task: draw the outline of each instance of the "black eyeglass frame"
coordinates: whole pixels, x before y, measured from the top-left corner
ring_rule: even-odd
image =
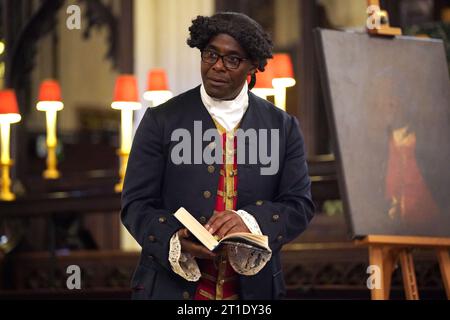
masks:
[[[225,67],[225,68],[233,70],[238,69],[242,61],[249,60],[248,58],[243,58],[233,54],[229,55],[222,55],[212,50],[208,49],[205,49],[201,51],[201,58],[203,62],[211,65],[215,65],[220,57],[222,60],[222,62]],[[211,61],[206,61],[206,59],[204,56],[205,53],[211,53],[215,55],[216,55],[216,57],[213,63],[212,59]],[[231,66],[229,65],[230,61],[225,59],[229,57],[232,57],[238,59],[237,66]]]

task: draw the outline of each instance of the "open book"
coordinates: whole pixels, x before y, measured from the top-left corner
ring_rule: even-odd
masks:
[[[271,250],[268,244],[268,237],[264,235],[257,235],[250,233],[235,233],[227,235],[219,241],[211,234],[185,209],[182,207],[174,213],[174,215],[206,248],[213,252],[218,247],[223,244],[236,245],[234,246],[244,247],[256,251],[271,253]]]

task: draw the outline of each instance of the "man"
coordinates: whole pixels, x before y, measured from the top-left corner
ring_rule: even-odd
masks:
[[[272,54],[272,42],[260,25],[245,15],[236,13],[219,13],[211,17],[197,17],[190,28],[189,45],[201,51],[201,65],[202,85],[178,96],[158,107],[147,110],[136,133],[128,164],[122,199],[122,221],[142,247],[141,258],[132,280],[133,298],[142,299],[278,299],[284,296],[285,291],[279,253],[283,244],[292,240],[305,230],[313,215],[314,207],[310,193],[310,185],[302,136],[296,119],[248,91],[247,78],[251,76],[253,85],[257,70],[262,72]],[[223,247],[218,251],[211,252],[191,237],[172,214],[183,206],[214,235],[220,238],[236,232],[249,232],[268,236],[272,255],[256,257],[244,248]],[[216,132],[218,139],[205,139],[205,132]],[[267,170],[267,156],[270,151],[272,169]],[[206,154],[215,154],[215,162],[207,161]],[[247,138],[238,141],[241,133]],[[256,136],[260,141],[249,141]]]

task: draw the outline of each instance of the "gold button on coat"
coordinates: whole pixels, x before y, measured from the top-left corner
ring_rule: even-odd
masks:
[[[209,191],[204,191],[203,195],[205,199],[209,199],[211,196],[211,192]]]

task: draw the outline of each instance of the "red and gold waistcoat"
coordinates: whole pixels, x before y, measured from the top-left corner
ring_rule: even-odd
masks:
[[[215,260],[208,260],[198,259],[198,263],[201,273],[201,277],[196,291],[195,300],[234,300],[239,298],[239,280],[238,276],[229,263],[227,256],[226,249],[222,248]],[[221,168],[215,207],[215,211],[235,210],[237,202],[237,141],[235,136],[236,128],[229,133],[219,124],[215,121],[216,126],[222,138],[223,162]]]

